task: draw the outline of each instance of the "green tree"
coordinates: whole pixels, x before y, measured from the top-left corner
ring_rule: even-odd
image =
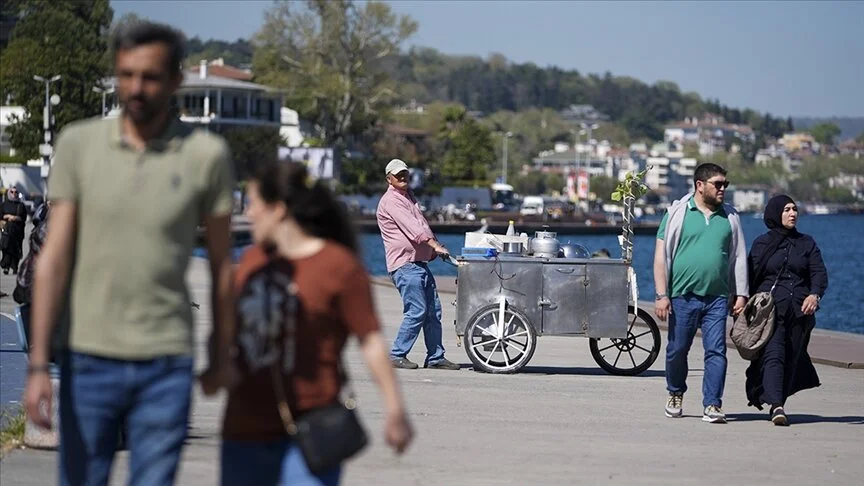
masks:
[[[842,187],[835,187],[831,188],[829,187],[823,191],[821,199],[825,202],[843,204],[849,204],[858,202],[858,200],[850,189]]]
[[[61,2],[54,0],[11,0],[6,7],[22,14],[12,33],[12,39],[4,50],[0,64],[0,99],[12,98],[14,104],[25,107],[27,114],[9,127],[10,142],[21,154],[29,159],[38,157],[38,147],[43,141],[43,110],[45,103],[45,84],[34,80],[34,75],[49,79],[57,74],[63,77],[51,85],[51,93],[60,95],[61,103],[52,108],[55,124],[55,134],[69,122],[97,115],[101,112],[101,97],[91,89],[104,78],[108,71],[104,56],[107,46],[106,34],[111,24],[113,13],[108,0],[92,0],[85,2]]]
[[[864,144],[864,131],[863,131],[855,138],[856,142]]]
[[[491,132],[466,114],[465,110],[457,107],[446,109],[440,135],[444,143],[445,152],[441,167],[441,175],[454,182],[473,183],[487,182],[487,173],[496,160]]]
[[[525,195],[531,195],[544,194],[546,191],[546,182],[544,174],[540,172],[532,171],[514,178],[512,182],[515,190],[517,193]]]
[[[394,95],[388,75],[382,66],[382,58],[398,52],[403,41],[416,31],[416,23],[406,16],[396,16],[387,4],[375,1],[359,5],[349,0],[309,0],[304,3],[280,2],[267,12],[264,23],[254,38],[255,51],[253,66],[257,81],[286,90],[286,102],[298,111],[301,117],[313,121],[328,145],[347,146],[346,136],[363,132],[381,115],[389,99]]]
[[[599,175],[601,176],[594,176],[590,178],[590,190],[595,194],[597,198],[606,201],[615,190],[618,184],[616,180],[607,176]]]
[[[835,140],[841,133],[841,129],[836,124],[829,122],[820,123],[811,127],[808,131],[818,143],[825,145],[833,145]]]
[[[369,196],[376,194],[380,194],[385,190],[387,185],[384,176],[387,159],[374,158],[365,160],[361,159],[348,159],[343,162],[341,166],[341,185],[339,186],[340,192],[349,194],[360,193]]]
[[[226,131],[223,135],[230,148],[234,162],[238,179],[243,180],[253,173],[261,164],[275,162],[278,158],[278,148],[283,142],[277,128],[263,127],[238,127]]]

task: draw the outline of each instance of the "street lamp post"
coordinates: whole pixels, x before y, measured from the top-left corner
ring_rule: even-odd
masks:
[[[59,103],[59,97],[52,98],[50,94],[50,84],[61,79],[62,75],[56,75],[50,78],[34,75],[33,79],[38,82],[45,84],[45,105],[43,111],[44,144],[40,146],[40,151],[43,156],[43,163],[42,176],[46,179],[50,166],[51,156],[53,152],[51,126],[51,106]]]
[[[107,95],[114,93],[116,87],[112,86],[107,88],[99,86],[94,86],[92,89],[93,91],[102,95],[102,111],[101,113],[104,118],[107,113],[106,108],[107,110],[106,101]]]
[[[513,137],[513,132],[505,132],[503,139],[503,168],[502,181],[505,185],[507,183],[508,165],[508,152],[509,138]]]
[[[591,145],[592,135],[593,130],[599,128],[599,125],[595,123],[588,124],[584,123],[584,122],[580,124],[583,130],[579,132],[584,134],[587,130],[587,138],[586,142],[589,146]],[[590,170],[591,164],[591,155],[590,150],[587,159],[587,165]]]

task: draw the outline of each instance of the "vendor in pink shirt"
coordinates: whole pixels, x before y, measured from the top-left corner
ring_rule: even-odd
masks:
[[[390,352],[391,362],[395,368],[418,369],[419,365],[406,359],[422,329],[427,351],[423,368],[457,370],[461,367],[445,359],[442,341],[441,306],[434,277],[427,264],[438,255],[448,255],[449,251],[437,241],[409,188],[409,169],[403,160],[392,159],[385,168],[388,188],[378,204],[377,219],[385,249],[387,269],[403,301],[403,320]]]

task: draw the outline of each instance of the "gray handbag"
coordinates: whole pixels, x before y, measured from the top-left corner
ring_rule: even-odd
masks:
[[[742,358],[752,361],[760,357],[762,348],[766,345],[774,330],[776,309],[774,303],[773,292],[779,280],[780,275],[784,273],[787,264],[790,247],[788,247],[781,270],[771,288],[768,292],[760,292],[751,296],[745,306],[744,310],[738,315],[733,324],[730,334],[731,339]]]

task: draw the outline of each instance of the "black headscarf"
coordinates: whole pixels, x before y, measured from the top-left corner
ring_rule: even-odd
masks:
[[[782,216],[785,206],[790,203],[794,204],[794,200],[790,197],[784,194],[775,196],[769,200],[764,210],[763,219],[765,225],[769,229],[767,246],[760,259],[754,266],[755,271],[751,278],[751,282],[758,283],[764,275],[765,269],[770,258],[787,238],[797,238],[800,234],[796,228],[788,229],[783,226],[782,221]]]

